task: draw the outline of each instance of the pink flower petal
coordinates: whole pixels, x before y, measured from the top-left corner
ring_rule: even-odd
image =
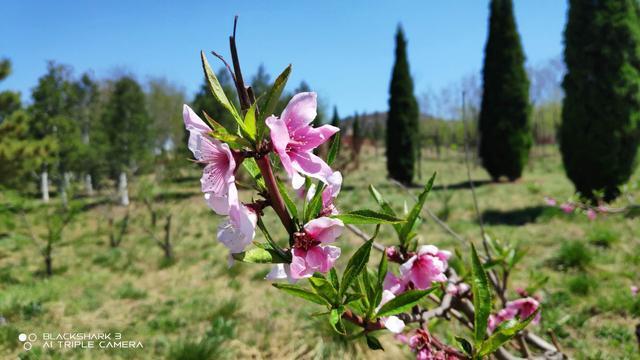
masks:
[[[327,217],[321,217],[310,221],[306,224],[304,226],[305,231],[314,239],[322,243],[330,243],[335,241],[337,237],[341,235],[344,228],[344,223],[340,220]]]
[[[317,95],[313,92],[302,92],[304,93],[299,93],[293,96],[282,113],[280,118],[283,119],[289,130],[289,132],[294,132],[300,128],[309,125],[315,118],[317,114]]]
[[[310,152],[288,152],[293,168],[298,172],[321,181],[329,185],[329,177],[331,177],[333,173],[332,169],[319,157]]]
[[[333,135],[339,131],[339,128],[331,125],[324,125],[317,128],[314,128],[310,126],[300,128],[290,135],[297,151],[310,151],[314,149],[329,140]]]

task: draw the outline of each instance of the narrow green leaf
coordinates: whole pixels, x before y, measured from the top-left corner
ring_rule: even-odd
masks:
[[[319,181],[315,187],[314,197],[309,201],[305,210],[305,214],[304,221],[305,223],[315,218],[321,210],[322,206],[322,194],[325,187],[324,183]]]
[[[224,143],[227,143],[231,148],[236,149],[240,149],[250,147],[252,146],[251,142],[243,138],[233,134],[226,132],[216,131],[210,132],[211,136],[219,140]]]
[[[365,267],[369,259],[371,249],[373,242],[373,238],[363,244],[354,254],[349,260],[346,268],[344,272],[342,280],[340,285],[339,296],[342,297],[353,281],[357,278],[360,273]]]
[[[244,123],[246,132],[252,140],[256,139],[257,132],[256,125],[256,110],[257,102],[255,102],[250,107],[245,115]]]
[[[456,336],[455,338],[456,340],[460,345],[464,353],[470,356],[473,354],[473,348],[470,342],[466,339],[465,338]]]
[[[228,99],[223,89],[214,73],[209,64],[205,53],[201,50],[201,56],[202,64],[210,91],[211,91],[215,98],[221,105],[227,109],[238,123],[243,123],[237,111],[233,105]]]
[[[424,290],[410,290],[403,293],[399,295],[383,305],[377,313],[375,317],[384,317],[394,315],[408,311],[414,306],[423,298],[435,290],[435,288],[432,288]]]
[[[409,240],[408,236],[416,224],[425,202],[428,195],[432,188],[437,173],[434,173],[430,179],[425,186],[418,198],[418,200],[409,213],[407,217],[406,222],[403,226],[400,233],[401,241],[405,242]]]
[[[385,213],[392,216],[396,216],[395,212],[390,205],[382,196],[380,192],[371,184],[369,187],[369,192],[379,205],[383,211]],[[398,235],[399,236],[401,235],[402,224],[398,223],[396,224],[392,224],[392,226]]]
[[[260,190],[266,189],[266,185],[262,176],[259,168],[254,158],[246,158],[242,163],[243,167],[247,170],[256,183]]]
[[[239,253],[232,254],[232,256],[235,260],[248,263],[286,263],[287,261],[277,252],[273,250],[268,250],[260,248],[254,248],[247,251]]]
[[[228,132],[226,128],[220,124],[210,116],[205,112],[207,111],[203,111],[203,112],[205,119],[211,128],[216,131],[221,132]]]
[[[377,278],[376,291],[375,297],[373,303],[375,308],[381,301],[383,289],[383,283],[387,273],[388,263],[387,257],[384,251],[381,255],[381,259],[378,268]]]
[[[489,288],[488,277],[478,256],[475,246],[472,243],[471,247],[472,253],[471,263],[472,267],[472,285],[473,303],[475,311],[474,322],[474,337],[475,347],[479,348],[486,335],[488,319],[491,311],[491,293]]]
[[[277,185],[279,189],[279,191],[282,196],[286,206],[290,214],[294,219],[298,218],[298,211],[296,206],[289,194],[286,187],[284,185],[278,178],[277,181]]]
[[[291,295],[296,296],[315,303],[321,305],[330,305],[324,298],[301,287],[296,285],[287,284],[279,283],[274,283],[271,285],[278,289],[283,291]]]
[[[332,165],[339,153],[341,142],[341,137],[340,132],[339,132],[332,136],[333,137],[329,151],[327,157],[327,163],[328,165]]]
[[[366,334],[366,340],[368,347],[372,350],[384,350],[380,342],[374,335],[370,334]]]
[[[352,302],[357,301],[363,298],[364,296],[363,294],[359,293],[347,293],[345,298],[344,305],[346,305]]]
[[[498,348],[518,334],[522,330],[528,326],[538,313],[541,310],[539,309],[521,322],[519,322],[514,320],[503,323],[505,325],[497,328],[495,333],[490,336],[482,345],[479,351],[479,355],[483,357],[495,352]]]
[[[312,277],[308,279],[310,284],[317,294],[321,296],[331,304],[338,304],[339,302],[338,295],[336,290],[329,281],[323,278]]]
[[[394,216],[365,209],[366,210],[359,210],[343,213],[336,215],[331,216],[341,220],[346,224],[386,224],[401,223],[405,220],[397,218]]]
[[[291,72],[291,65],[289,65],[276,79],[273,85],[267,93],[264,105],[261,109],[261,113],[257,125],[258,138],[262,138],[266,128],[265,123],[265,119],[273,114],[276,108],[279,101],[281,95],[286,85],[289,76]]]
[[[341,305],[339,308],[335,308],[331,309],[329,317],[329,321],[333,329],[338,333],[344,335],[346,335],[346,330],[342,321],[342,314],[344,311],[344,309]]]
[[[335,289],[340,289],[338,276],[336,271],[335,268],[331,268],[329,274],[329,278],[332,284]]]

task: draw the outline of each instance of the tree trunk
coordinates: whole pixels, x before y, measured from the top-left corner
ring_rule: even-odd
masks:
[[[52,258],[50,254],[46,254],[44,259],[45,265],[45,273],[47,277],[49,277],[53,275],[52,264]]]
[[[90,197],[94,195],[94,190],[92,184],[92,178],[91,174],[87,173],[85,176],[85,189],[88,196],[90,196]]]
[[[166,219],[165,229],[165,236],[163,248],[165,256],[169,261],[173,258],[173,254],[171,242],[171,224],[172,216],[168,215]]]
[[[46,203],[50,202],[49,201],[49,191],[48,176],[48,172],[46,168],[45,167],[42,171],[41,176],[41,185],[42,201]]]
[[[127,180],[127,176],[125,172],[124,171],[120,173],[119,180],[118,189],[120,196],[120,204],[123,206],[128,206],[129,204],[129,198]]]

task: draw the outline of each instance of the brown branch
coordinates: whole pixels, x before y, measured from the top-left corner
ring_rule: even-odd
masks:
[[[268,190],[268,194],[271,205],[290,235],[297,231],[296,227],[287,210],[284,201],[277,185],[277,182],[270,163],[269,156],[267,155],[255,159],[265,181],[265,184]]]

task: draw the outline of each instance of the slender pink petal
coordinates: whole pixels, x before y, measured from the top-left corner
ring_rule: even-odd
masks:
[[[275,264],[272,268],[270,272],[266,275],[265,279],[272,281],[283,280],[285,279],[290,281],[288,282],[295,282],[291,277],[291,272],[289,264]]]
[[[220,215],[229,215],[229,200],[227,195],[223,196],[217,196],[212,193],[204,193],[204,197],[207,204],[213,211]]]
[[[243,251],[252,242],[255,235],[255,228],[257,221],[257,215],[250,209],[243,205],[232,205],[229,211],[229,218],[218,226],[218,240],[229,249],[231,253],[238,253]]]
[[[331,125],[325,125],[315,128],[308,126],[300,128],[295,132],[291,134],[292,142],[292,146],[298,151],[310,151],[314,149],[329,140],[333,135],[339,131],[339,128]]]
[[[290,140],[288,131],[284,121],[273,116],[268,117],[265,124],[269,127],[271,139],[275,150],[279,157],[288,176],[291,177],[294,175],[294,170],[292,166],[290,157],[287,151],[287,147]]]
[[[397,295],[404,292],[406,284],[403,282],[401,278],[396,277],[393,273],[387,271],[383,284],[383,290],[387,290]]]
[[[332,169],[319,157],[310,152],[288,152],[293,168],[298,172],[321,181],[328,185],[329,182],[329,178],[333,173]]]
[[[341,235],[344,228],[344,223],[340,220],[327,217],[321,217],[310,221],[306,224],[304,226],[305,231],[314,239],[322,243],[330,243],[335,241],[337,237]]]
[[[317,95],[313,92],[302,92],[304,93],[299,93],[293,96],[281,114],[281,119],[283,119],[287,126],[289,132],[293,132],[302,127],[309,125],[315,118],[317,114]]]
[[[185,104],[183,107],[183,118],[186,130],[190,132],[188,143],[189,149],[193,152],[195,157],[198,158],[197,152],[198,138],[207,133],[211,131],[210,127],[205,124],[203,120],[199,118],[195,112],[191,108]]]

